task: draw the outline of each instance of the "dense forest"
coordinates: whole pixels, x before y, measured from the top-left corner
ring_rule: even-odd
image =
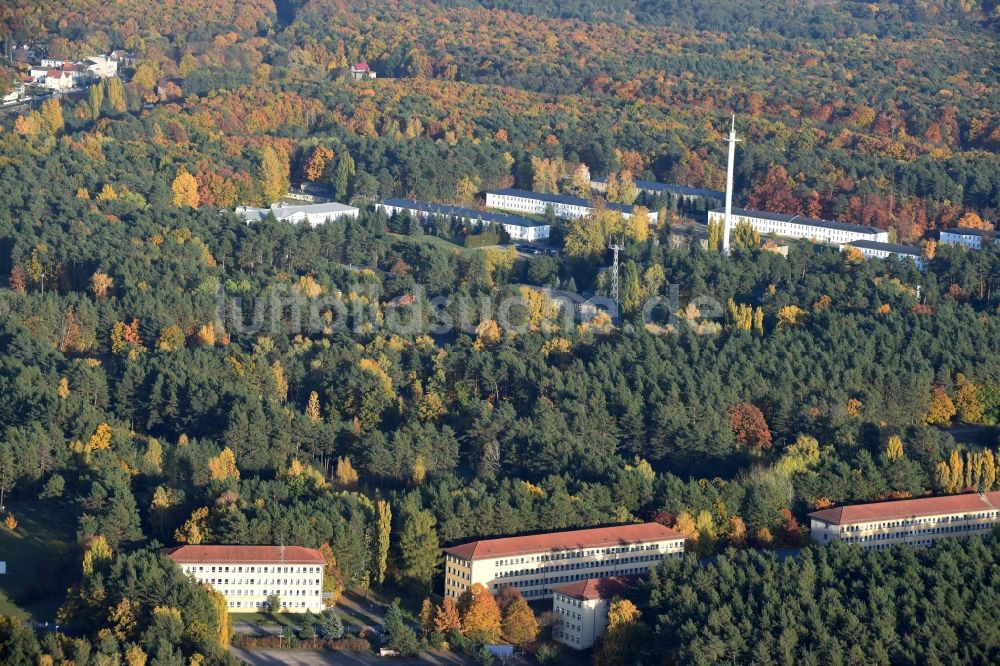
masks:
[[[468,538],[653,519],[684,532],[691,552],[719,559],[666,565],[636,596],[645,623],[640,644],[664,643],[676,660],[815,661],[835,652],[848,663],[984,662],[997,654],[995,636],[970,640],[982,618],[938,597],[977,598],[984,614],[995,608],[995,540],[913,551],[810,550],[784,562],[744,549],[804,545],[804,514],[833,504],[1000,488],[1000,250],[990,243],[979,252],[935,244],[936,230],[960,224],[989,227],[1000,208],[1000,113],[996,66],[995,3],[772,3],[611,3],[359,2],[69,3],[57,19],[43,3],[21,0],[0,8],[0,38],[43,43],[52,55],[75,57],[125,47],[142,55],[138,65],[73,96],[7,115],[0,127],[0,485],[8,545],[47,515],[65,528],[34,566],[57,573],[2,592],[20,614],[71,625],[74,638],[35,633],[13,619],[0,622],[0,662],[110,663],[144,657],[157,664],[223,660],[229,632],[214,595],[183,578],[156,550],[177,543],[297,544],[325,550],[330,591],[398,585],[422,595],[440,590],[439,548]],[[893,260],[875,262],[797,240],[785,256],[745,242],[731,256],[670,240],[703,214],[644,199],[665,212],[657,228],[618,227],[603,217],[554,225],[553,242],[565,255],[528,257],[471,242],[471,229],[377,212],[372,199],[393,194],[474,205],[485,188],[508,185],[570,192],[582,164],[594,175],[623,174],[718,189],[724,184],[724,133],[729,112],[738,113],[737,197],[759,207],[873,224],[923,248],[928,269]],[[318,183],[362,209],[358,218],[311,228],[268,219],[250,226],[228,210],[276,201],[302,180]],[[538,288],[609,293],[605,234],[623,232],[621,319],[567,324]],[[345,68],[363,59],[379,73],[375,81],[352,81]],[[936,598],[926,601],[902,594],[918,578]],[[826,589],[803,583],[840,577],[858,584]],[[857,640],[821,639],[832,622]],[[727,30],[734,19],[748,27],[736,46]],[[928,618],[924,632],[912,632],[913,613]],[[505,327],[497,308],[514,301]]]

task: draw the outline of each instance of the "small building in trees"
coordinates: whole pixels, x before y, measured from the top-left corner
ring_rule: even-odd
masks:
[[[324,609],[322,594],[324,569],[327,562],[319,550],[295,546],[209,545],[184,545],[162,550],[161,553],[177,563],[184,572],[198,581],[209,585],[225,597],[229,613],[256,612],[267,607],[269,597],[278,596],[282,611],[291,613],[320,612]]]
[[[514,587],[529,601],[550,597],[557,586],[588,579],[643,574],[663,559],[683,556],[685,537],[677,531],[657,523],[646,523],[472,541],[445,549],[445,575],[444,596],[456,598],[477,582],[494,594],[504,587]]]
[[[811,538],[814,543],[825,545],[835,541],[858,545],[867,550],[882,550],[894,545],[928,546],[937,540],[975,535],[986,535],[1000,519],[1000,491],[975,493],[852,505],[826,509],[808,514],[811,521]]]
[[[981,229],[959,227],[947,230],[942,230],[939,235],[940,244],[951,245],[960,245],[970,249],[980,250],[983,246],[983,239],[987,237],[988,231]]]
[[[841,245],[842,252],[850,248],[855,248],[866,258],[884,259],[894,255],[901,260],[912,259],[918,268],[922,270],[926,263],[919,247],[883,242],[864,240],[859,240]]]
[[[762,236],[770,234],[784,237],[806,239],[815,242],[836,245],[863,240],[888,243],[888,232],[874,227],[842,222],[823,220],[795,214],[788,214],[732,208],[732,230],[741,222],[746,222]],[[720,208],[708,212],[708,224],[725,224],[725,210]]]
[[[486,207],[535,215],[545,215],[550,208],[556,217],[573,220],[587,216],[595,209],[595,203],[585,198],[566,195],[534,192],[510,188],[486,191]],[[605,208],[619,213],[626,219],[631,218],[634,212],[634,206],[613,202],[602,202]],[[648,217],[651,224],[658,222],[658,211],[648,211]]]
[[[237,207],[234,212],[244,216],[248,224],[252,222],[258,222],[263,219],[269,214],[273,214],[276,219],[292,223],[305,222],[314,227],[331,220],[337,220],[345,217],[357,218],[359,213],[358,208],[335,202],[331,202],[306,205],[291,205],[280,202],[265,208]]]
[[[619,576],[604,578],[594,578],[580,581],[553,588],[553,615],[552,636],[554,640],[573,649],[582,650],[592,647],[600,637],[604,635],[608,622],[608,614],[611,601],[614,597],[619,596],[638,580],[638,576]]]
[[[350,69],[351,77],[355,80],[375,79],[377,75],[366,62],[360,62],[351,65]]]

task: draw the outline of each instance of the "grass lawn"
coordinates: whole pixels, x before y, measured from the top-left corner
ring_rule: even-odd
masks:
[[[304,615],[281,613],[274,615],[267,613],[230,613],[231,622],[245,622],[263,625],[297,625]]]
[[[458,245],[440,237],[424,234],[417,236],[412,236],[393,233],[392,236],[397,239],[404,242],[421,243],[436,246],[447,251],[456,251],[464,255],[468,255],[477,251],[481,248],[468,248]]]
[[[65,586],[57,581],[56,572],[71,564],[59,555],[72,552],[75,536],[75,529],[54,504],[33,501],[25,502],[15,500],[7,502],[7,507],[19,523],[13,531],[0,522],[0,560],[6,560],[6,575],[0,575],[0,614],[34,619],[38,621],[52,621],[65,596]]]

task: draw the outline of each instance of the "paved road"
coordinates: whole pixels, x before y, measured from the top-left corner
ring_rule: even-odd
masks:
[[[231,652],[247,665],[254,666],[321,666],[336,665],[359,666],[375,665],[412,666],[467,666],[475,662],[463,655],[440,651],[423,652],[418,659],[381,658],[373,653],[320,650],[296,650],[231,648]]]

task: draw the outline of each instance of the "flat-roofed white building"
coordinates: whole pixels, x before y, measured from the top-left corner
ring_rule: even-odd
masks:
[[[334,202],[303,205],[290,205],[282,202],[273,204],[268,208],[236,207],[235,212],[244,216],[248,224],[262,220],[271,212],[276,219],[293,223],[305,222],[314,227],[331,220],[336,220],[342,218],[358,218],[359,209],[348,205]]]
[[[183,571],[200,582],[208,584],[225,596],[229,613],[256,612],[265,607],[268,596],[275,594],[279,596],[284,611],[293,613],[320,612],[324,609],[322,589],[325,559],[318,550],[296,546],[203,545],[184,545],[160,551],[180,566]]]
[[[505,587],[515,587],[528,600],[550,597],[554,588],[572,582],[595,578],[641,574],[667,557],[683,557],[685,537],[676,531],[655,522],[472,541],[445,549],[445,575],[444,596],[457,597],[475,583],[480,583],[493,594]]]
[[[731,232],[735,229],[736,224],[746,220],[760,235],[774,234],[778,236],[807,239],[816,242],[838,245],[860,240],[866,240],[888,243],[888,232],[873,227],[841,222],[823,220],[806,216],[733,208],[731,212],[733,218]],[[723,223],[725,218],[725,209],[715,209],[708,212],[708,223]]]
[[[549,237],[550,228],[548,224],[527,218],[488,211],[482,211],[474,209],[412,200],[389,198],[379,202],[375,205],[390,214],[406,211],[411,215],[423,219],[430,215],[435,215],[454,218],[478,226],[487,223],[500,225],[512,239],[528,241],[542,240]]]
[[[594,202],[583,198],[566,195],[543,193],[508,188],[486,191],[486,207],[543,216],[551,206],[555,217],[573,220],[586,216],[594,210]],[[627,219],[634,214],[634,206],[612,202],[604,202],[604,206],[609,210],[617,212]],[[649,222],[654,224],[658,218],[658,212],[648,210]]]
[[[922,270],[925,266],[926,262],[919,247],[883,242],[861,240],[843,244],[840,248],[842,252],[849,248],[854,248],[861,252],[866,258],[885,259],[893,255],[901,260],[906,259],[912,259],[917,267]]]
[[[835,541],[858,545],[862,548],[880,550],[899,544],[927,546],[938,540],[988,533],[1000,519],[1000,491],[981,494],[975,493],[843,506],[810,513],[812,541],[819,544],[828,544]]]
[[[574,649],[581,650],[590,648],[606,631],[611,601],[637,582],[638,576],[625,576],[583,580],[553,588],[553,615],[552,636],[554,640]]]
[[[978,250],[983,248],[983,239],[987,236],[988,232],[982,229],[966,228],[960,227],[941,231],[939,235],[940,244],[953,245],[960,245],[968,248]]]

